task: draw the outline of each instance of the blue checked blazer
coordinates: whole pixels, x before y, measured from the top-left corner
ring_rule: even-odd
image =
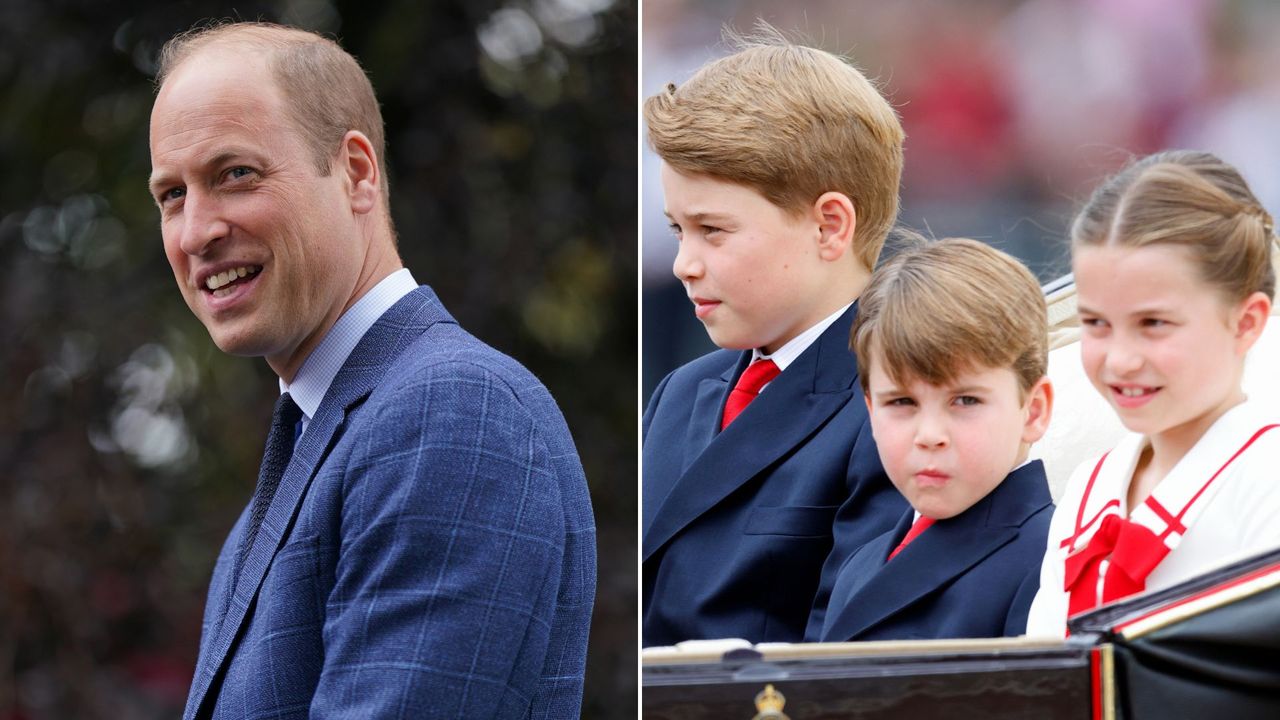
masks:
[[[545,388],[519,364],[485,345],[461,329],[425,285],[410,293],[384,314],[353,350],[301,438],[233,588],[231,574],[247,520],[247,507],[227,539],[212,574],[196,671],[183,718],[567,718],[580,714],[587,637],[595,585],[595,531],[585,478],[563,417]]]

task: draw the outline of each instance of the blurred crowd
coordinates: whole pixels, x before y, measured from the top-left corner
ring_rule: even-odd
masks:
[[[928,237],[971,236],[1022,257],[1044,283],[1069,272],[1064,236],[1072,213],[1101,179],[1132,156],[1175,147],[1210,150],[1239,168],[1267,208],[1280,211],[1280,76],[1271,70],[1280,66],[1280,4],[1256,0],[936,0],[813,0],[785,3],[762,0],[660,0],[643,7],[642,95],[648,97],[669,82],[681,83],[702,64],[731,50],[721,30],[749,31],[762,18],[793,39],[845,55],[880,84],[901,115],[907,136],[900,222]],[[712,348],[669,269],[676,249],[663,210],[655,155],[643,150],[642,222],[644,398],[667,371]]]

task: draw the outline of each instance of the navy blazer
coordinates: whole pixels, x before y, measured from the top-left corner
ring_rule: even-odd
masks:
[[[850,550],[891,527],[906,504],[884,475],[872,437],[848,338],[856,303],[762,391],[723,433],[719,429],[726,396],[752,356],[750,352],[718,351],[689,363],[667,376],[656,389],[643,417],[642,562],[643,645],[665,645],[688,639],[738,637],[754,642],[801,640],[812,608],[825,606],[836,567],[826,576],[822,569],[835,544]]]
[[[231,531],[214,570],[204,619],[199,658],[183,718],[281,718],[576,717],[580,710],[587,635],[595,584],[595,532],[585,479],[564,419],[544,387],[521,366],[462,331],[425,285],[400,300],[367,332],[338,373],[297,446],[233,588],[230,574],[245,528],[248,508]]]
[[[1024,634],[1030,604],[1038,589],[1041,561],[1045,551],[1053,505],[1042,463],[1037,459],[1013,471],[992,492],[958,516],[936,522],[890,561],[885,558],[903,540],[914,519],[914,511],[906,511],[895,528],[871,541],[843,562],[819,636],[811,636],[806,639],[826,641],[1000,637]]]

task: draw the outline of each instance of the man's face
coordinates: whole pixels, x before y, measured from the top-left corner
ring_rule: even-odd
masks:
[[[153,108],[150,131],[152,170],[151,191],[161,210],[161,228],[166,254],[185,300],[221,350],[238,355],[265,356],[275,371],[288,379],[351,302],[367,251],[352,214],[346,176],[338,170],[323,178],[288,115],[263,57],[212,47],[183,62],[165,82]]]
[[[945,519],[960,514],[991,492],[1026,456],[1030,444],[1042,436],[1048,413],[1047,381],[1042,380],[1022,399],[1016,374],[1009,368],[986,368],[961,373],[953,382],[940,386],[913,378],[902,384],[893,381],[884,370],[882,359],[877,352],[869,371],[867,400],[871,426],[882,463],[891,481],[916,510],[932,519]]]
[[[761,348],[770,354],[831,312],[822,302],[829,290],[819,254],[819,230],[817,221],[805,214],[795,218],[751,188],[706,175],[681,173],[664,162],[660,170],[667,212],[680,245],[673,269],[694,305],[694,311],[717,346],[734,349]]]

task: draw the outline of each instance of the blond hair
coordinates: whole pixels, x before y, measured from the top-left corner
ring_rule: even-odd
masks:
[[[888,232],[896,221],[904,134],[894,109],[861,72],[834,54],[790,42],[764,24],[762,34],[739,42],[741,50],[704,66],[684,85],[668,84],[663,91],[646,99],[643,108],[650,146],[671,167],[685,173],[709,175],[753,188],[775,205],[793,214],[801,213],[827,191],[842,192],[852,200],[857,214],[854,240],[858,258],[869,271],[875,265]]]
[[[385,161],[385,133],[383,120],[371,83],[356,59],[332,40],[308,31],[270,23],[252,22],[228,22],[200,25],[171,38],[160,50],[156,80],[157,92],[176,68],[199,51],[214,45],[232,45],[265,54],[275,82],[284,97],[286,111],[309,151],[320,176],[328,176],[345,132],[356,129],[367,136],[380,164],[384,211],[388,209],[389,191]]]
[[[851,331],[851,346],[857,357],[861,386],[867,393],[869,371],[873,362],[883,362],[886,375],[898,385],[915,378],[937,386],[955,381],[961,373],[986,368],[1010,368],[1015,374],[1024,395],[1047,373],[1047,307],[1038,281],[1023,264],[1008,254],[971,239],[949,238],[900,252],[875,271],[868,286],[859,299],[856,318]]]
[[[1271,298],[1275,291],[1275,274],[1270,257],[1275,236],[1273,222],[1236,169],[1210,153],[1180,150],[1154,154],[1132,163],[1098,187],[1074,221],[1071,233],[1073,249],[1102,245],[1134,247],[1165,243],[1188,249],[1202,279],[1222,291],[1229,300],[1240,301],[1259,290]]]

